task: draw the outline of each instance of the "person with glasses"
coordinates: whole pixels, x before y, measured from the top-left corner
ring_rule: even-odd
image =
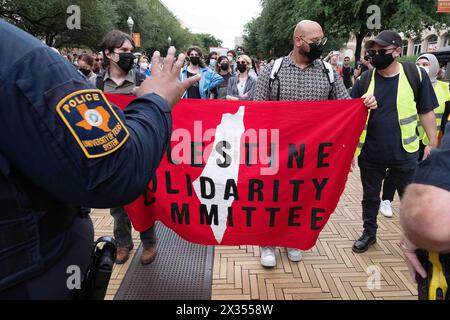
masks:
[[[366,53],[361,60],[357,62],[355,71],[354,72],[354,77],[355,81],[357,79],[365,72],[373,69],[373,66],[372,66],[370,57]]]
[[[380,206],[380,195],[382,183],[388,169],[401,199],[407,186],[412,182],[419,158],[420,139],[417,133],[418,118],[422,124],[429,139],[429,146],[425,151],[424,158],[428,157],[432,148],[437,147],[436,130],[436,118],[433,110],[439,106],[431,81],[426,71],[411,63],[399,63],[398,59],[402,52],[402,40],[399,34],[393,31],[387,30],[382,32],[375,38],[367,42],[365,46],[375,69],[365,72],[355,84],[351,94],[353,98],[360,98],[368,94],[376,96],[379,105],[378,109],[370,112],[367,120],[367,124],[361,136],[356,155],[358,159],[363,189],[362,209],[363,213],[363,234],[354,244],[352,249],[356,253],[366,252],[376,241],[377,227],[377,217]]]
[[[104,72],[103,64],[104,62],[103,54],[101,52],[97,54],[94,60],[95,61],[95,65],[93,71],[94,73],[99,74],[103,72]]]
[[[252,61],[250,57],[246,55],[241,55],[237,58],[237,62],[236,64],[238,72],[234,77],[230,78],[227,91],[227,100],[253,100],[254,91],[256,84],[256,80],[252,77],[249,76],[249,71],[252,67]]]
[[[220,85],[224,81],[223,77],[219,75],[206,66],[203,60],[203,56],[202,51],[200,48],[194,46],[187,50],[187,55],[189,59],[189,64],[182,69],[180,73],[180,80],[183,81],[197,75],[201,75],[201,79],[200,82],[195,84],[191,87],[184,93],[183,98],[194,99],[209,99],[211,94],[212,90]]]
[[[342,69],[342,73],[344,84],[347,89],[350,89],[353,85],[353,79],[354,69],[351,67],[350,62],[350,57],[346,56],[344,59],[344,61]]]
[[[421,54],[416,61],[416,65],[421,67],[426,71],[429,76],[440,106],[434,110],[436,117],[436,135],[438,138],[438,145],[440,145],[440,138],[444,135],[448,117],[450,110],[450,95],[448,83],[438,80],[438,75],[440,71],[439,63],[435,55],[431,54]],[[393,202],[396,190],[392,176],[388,170],[383,186],[382,201],[380,205],[380,213],[386,217],[391,218],[393,215],[391,204]],[[424,151],[429,142],[425,134],[423,127],[420,124],[418,130],[420,139],[419,160],[423,159]]]
[[[327,68],[321,59],[324,47],[327,41],[322,28],[316,21],[305,20],[298,23],[294,31],[293,39],[294,41],[293,51],[287,56],[283,58],[279,69],[276,73],[276,81],[271,81],[271,73],[274,68],[276,61],[272,62],[264,68],[257,81],[255,96],[255,100],[266,101],[277,100],[298,101],[311,100],[315,101],[333,99],[350,99],[349,94],[337,72],[333,70],[335,82],[331,83]],[[261,264],[266,267],[276,267],[276,262],[275,247],[266,246],[261,248]],[[300,250],[294,249],[287,249],[289,261],[299,262],[302,258],[302,254]],[[364,102],[367,107],[373,109],[377,107],[376,99],[372,96],[368,96]]]

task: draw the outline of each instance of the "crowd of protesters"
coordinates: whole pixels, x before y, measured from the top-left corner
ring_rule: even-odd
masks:
[[[432,55],[422,55],[417,62],[419,68],[404,66],[398,63],[401,52],[401,38],[397,33],[389,31],[382,33],[375,39],[366,43],[366,51],[362,59],[352,66],[350,56],[344,56],[342,60],[340,51],[332,51],[322,60],[323,48],[327,40],[320,25],[311,21],[304,21],[298,24],[294,32],[294,49],[290,54],[277,60],[261,61],[253,59],[247,55],[242,47],[228,51],[225,56],[213,51],[206,54],[197,46],[190,47],[186,52],[186,62],[180,73],[181,81],[201,74],[201,80],[187,89],[183,96],[187,99],[260,100],[332,100],[365,97],[365,107],[372,109],[357,152],[364,192],[362,205],[364,228],[362,236],[356,240],[352,250],[356,253],[363,253],[376,242],[377,220],[378,211],[388,218],[393,216],[390,204],[397,189],[401,197],[412,180],[417,162],[427,157],[431,148],[438,145],[437,135],[441,135],[446,123],[444,113],[448,112],[446,104],[450,99],[448,88],[437,80],[440,69]],[[132,39],[121,31],[112,31],[105,36],[102,45],[102,50],[99,54],[66,55],[67,59],[94,85],[103,91],[111,93],[132,94],[144,79],[151,76],[151,61],[147,56],[134,52]],[[110,210],[115,222],[114,231],[119,246],[117,258],[118,263],[126,262],[133,247],[130,222],[123,208],[115,208]],[[156,255],[156,239],[153,228],[141,233],[144,249],[140,262],[147,264],[152,262]],[[422,80],[417,90],[420,100],[417,105],[404,77],[405,73],[419,75]],[[275,247],[261,247],[261,264],[266,267],[275,267]],[[297,262],[303,258],[300,250],[287,248],[289,260]],[[404,105],[396,96],[410,99],[413,107]],[[380,199],[382,181],[386,179],[384,192],[387,198]],[[415,137],[416,126],[423,127],[419,137]],[[270,85],[273,74],[279,86]],[[414,135],[415,139],[405,140],[407,133]],[[330,82],[330,71],[333,75],[334,82]],[[397,110],[390,107],[397,105]],[[377,84],[369,86],[372,81]]]

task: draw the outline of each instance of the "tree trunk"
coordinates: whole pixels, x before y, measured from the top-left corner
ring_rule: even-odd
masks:
[[[355,63],[359,61],[361,59],[362,43],[365,37],[365,33],[361,31],[360,33],[356,34],[356,42],[355,59]]]

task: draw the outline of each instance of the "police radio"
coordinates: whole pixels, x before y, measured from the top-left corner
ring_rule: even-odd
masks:
[[[101,237],[95,242],[91,256],[91,262],[85,275],[80,290],[75,291],[75,300],[104,300],[113,269],[116,258],[116,243],[114,239],[110,237]]]
[[[427,252],[423,250],[419,250],[416,252],[420,261],[427,273],[427,276],[424,280],[420,275],[416,274],[416,280],[418,284],[418,292],[419,300],[450,300],[450,293],[448,285],[450,282],[450,254],[441,254],[434,252]]]

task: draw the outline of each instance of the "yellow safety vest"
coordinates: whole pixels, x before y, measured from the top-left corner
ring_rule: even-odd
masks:
[[[436,134],[438,135],[441,129],[441,125],[443,116],[445,111],[445,105],[447,101],[450,101],[450,97],[449,84],[441,81],[437,81],[437,83],[434,89],[436,95],[439,103],[439,107],[434,110],[436,117]],[[429,145],[429,140],[423,127],[419,121],[418,132],[419,130],[419,137],[422,141],[424,145]]]
[[[418,116],[414,94],[403,67],[403,65],[400,65],[400,75],[398,87],[397,102],[398,118],[401,131],[402,144],[404,149],[409,153],[413,153],[419,151],[419,138],[416,131],[418,123]],[[361,136],[355,156],[359,156],[361,152],[367,136],[367,128],[370,116],[370,111],[369,113],[365,128]],[[375,86],[375,71],[374,69],[368,91],[362,96],[372,95],[374,94]],[[418,73],[419,71],[420,80],[422,80],[422,75],[418,66]]]

